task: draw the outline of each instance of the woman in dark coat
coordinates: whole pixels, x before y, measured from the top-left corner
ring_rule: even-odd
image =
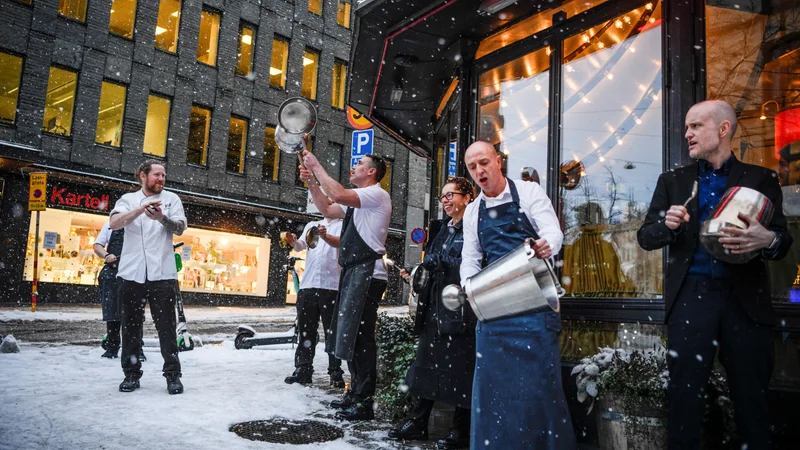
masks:
[[[419,338],[416,360],[409,369],[406,378],[406,383],[411,393],[417,397],[413,410],[402,426],[389,432],[389,438],[397,440],[423,440],[428,438],[427,425],[435,401],[455,405],[455,412],[450,431],[446,438],[437,442],[437,448],[447,450],[469,447],[470,414],[471,396],[476,354],[475,345],[475,326],[477,321],[469,306],[455,312],[447,310],[441,303],[441,291],[447,284],[460,284],[459,272],[463,239],[461,220],[467,205],[475,198],[472,184],[466,178],[454,178],[449,180],[442,189],[440,200],[450,220],[439,223],[431,222],[430,230],[435,236],[426,247],[426,254],[422,265],[430,271],[430,277],[424,291],[419,294],[415,325]],[[408,281],[409,275],[403,270],[400,274]]]

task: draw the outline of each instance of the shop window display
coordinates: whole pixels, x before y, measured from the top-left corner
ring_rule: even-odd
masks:
[[[783,191],[783,210],[795,244],[783,260],[767,262],[774,301],[800,303],[800,228],[800,3],[792,0],[776,0],[772,2],[749,2],[735,4],[718,0],[708,0],[705,7],[706,43],[706,94],[708,98],[724,100],[734,107],[738,118],[738,125],[732,144],[735,155],[741,161],[766,167],[776,171]]]
[[[178,275],[181,291],[239,295],[266,296],[270,247],[269,239],[200,229],[190,227],[180,236],[175,236],[175,242],[185,242],[181,249],[183,260],[183,268]],[[97,276],[103,265],[103,260],[94,256],[93,245],[99,231],[108,220],[108,216],[104,214],[92,214],[51,208],[40,214],[39,241],[39,278],[41,283],[61,283],[91,285],[97,284]],[[35,215],[32,214],[26,253],[25,280],[32,281],[35,222]],[[47,242],[53,244],[52,248],[44,248],[47,234],[54,233],[56,238]],[[297,267],[304,267],[300,261]]]

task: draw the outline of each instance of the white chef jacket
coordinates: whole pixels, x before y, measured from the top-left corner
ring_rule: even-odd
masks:
[[[340,267],[338,261],[338,248],[332,247],[321,238],[314,249],[309,249],[305,238],[307,233],[312,227],[321,225],[327,227],[327,234],[331,236],[340,236],[342,224],[342,219],[326,219],[310,222],[305,227],[293,246],[296,251],[307,250],[305,261],[305,270],[300,285],[300,289],[316,289],[339,290]]]
[[[546,239],[552,249],[553,256],[559,253],[563,242],[563,234],[556,214],[551,203],[544,190],[539,184],[520,180],[508,180],[515,183],[519,196],[520,208],[530,221],[533,227],[542,238]],[[507,182],[504,189],[497,197],[487,197],[483,191],[472,203],[467,206],[463,219],[464,223],[463,229],[464,241],[461,257],[460,275],[462,286],[466,279],[480,272],[483,253],[478,237],[478,219],[481,200],[485,200],[486,208],[492,208],[512,201],[512,196]]]
[[[125,235],[117,276],[125,280],[140,283],[147,281],[155,281],[177,279],[177,270],[175,262],[173,244],[173,235],[160,222],[148,218],[145,214],[141,214],[132,222],[124,227]],[[143,191],[139,191],[123,195],[116,203],[110,214],[125,213],[140,207],[143,203],[155,200],[160,200],[162,213],[170,220],[183,222],[186,226],[187,221],[180,198],[174,193],[164,190],[159,194],[147,197]]]
[[[392,211],[391,196],[377,183],[364,188],[356,188],[352,190],[359,196],[361,207],[354,209],[353,220],[356,230],[362,239],[372,250],[381,255],[386,255],[385,243],[388,236],[388,232]],[[383,259],[378,259],[375,264],[373,279],[388,281],[388,272]],[[340,205],[346,213],[347,207]]]
[[[110,229],[109,222],[106,222],[102,227],[95,240],[94,245],[98,244],[105,248],[108,243],[109,242],[112,230]]]

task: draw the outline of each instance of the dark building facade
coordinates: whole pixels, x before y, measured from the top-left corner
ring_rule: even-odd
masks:
[[[30,297],[36,214],[27,211],[29,173],[47,172],[47,210],[39,214],[39,302],[93,302],[96,298],[96,276],[100,263],[90,249],[117,198],[138,188],[132,174],[144,159],[162,160],[167,172],[167,188],[182,196],[190,227],[179,240],[184,241],[184,269],[179,279],[186,303],[277,305],[293,300],[294,294],[285,266],[289,250],[280,246],[280,231],[300,232],[305,223],[318,217],[307,211],[307,190],[298,178],[296,157],[279,152],[273,138],[278,106],[289,97],[304,96],[318,107],[318,122],[312,136],[312,149],[333,175],[346,183],[350,166],[351,127],[346,116],[346,79],[349,73],[352,32],[350,3],[337,0],[206,0],[0,0],[0,176],[3,185],[0,212],[3,239],[0,243],[0,302],[27,302]],[[407,222],[408,151],[378,130],[373,152],[388,159],[392,168],[383,184],[395,201],[388,250],[391,257],[402,260]],[[387,300],[400,301],[401,287],[394,273]]]

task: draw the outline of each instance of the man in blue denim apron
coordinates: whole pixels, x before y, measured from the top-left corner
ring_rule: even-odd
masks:
[[[574,432],[562,386],[559,341],[561,326],[560,313],[547,312],[478,323],[476,331],[477,355],[472,400],[471,449],[575,449],[576,445]],[[501,158],[490,143],[479,141],[470,146],[465,153],[465,162],[472,178],[482,190],[476,201],[468,206],[464,218],[464,246],[462,251],[461,282],[479,272],[481,268],[497,260],[518,247],[530,236],[536,239],[534,249],[538,258],[549,258],[559,250],[563,239],[557,217],[544,191],[538,184],[506,179],[501,172]]]
[[[338,295],[334,305],[334,312],[326,342],[326,352],[347,361],[351,376],[351,391],[346,394],[342,401],[332,402],[331,407],[343,409],[336,414],[337,418],[344,420],[371,420],[374,416],[372,398],[375,392],[377,377],[377,348],[375,337],[378,304],[387,286],[388,275],[382,257],[386,252],[385,246],[391,215],[391,199],[388,193],[380,187],[380,181],[386,173],[386,164],[381,158],[371,155],[364,156],[350,172],[350,183],[357,187],[348,190],[329,176],[313,154],[303,151],[303,163],[300,167],[301,179],[308,184],[314,203],[324,216],[344,218],[339,245],[339,263],[342,268]]]

